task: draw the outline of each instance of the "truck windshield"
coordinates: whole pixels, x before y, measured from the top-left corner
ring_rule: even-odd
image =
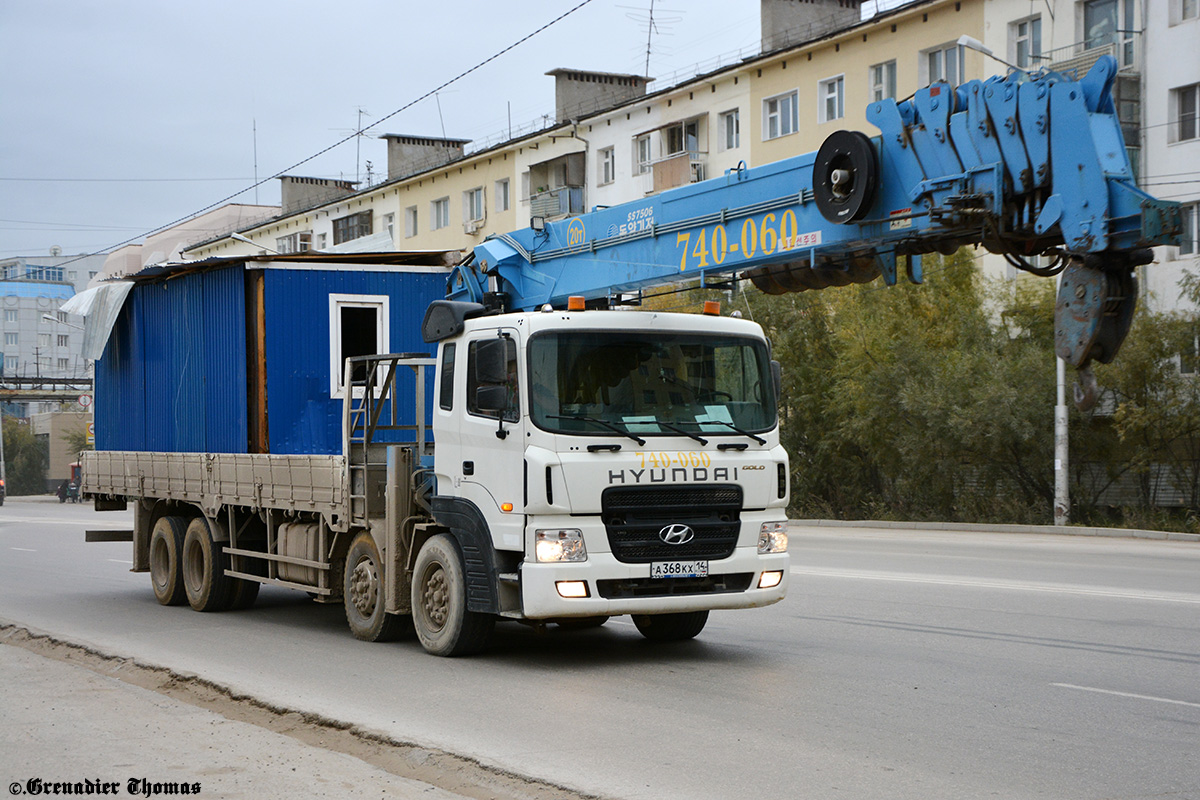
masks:
[[[562,433],[612,436],[614,429],[637,436],[679,436],[678,427],[704,435],[735,436],[768,430],[775,425],[776,407],[766,343],[754,338],[697,334],[663,334],[604,331],[543,333],[532,338],[529,345],[531,416],[541,429]]]

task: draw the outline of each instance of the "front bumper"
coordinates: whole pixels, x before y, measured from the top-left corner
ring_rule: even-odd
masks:
[[[650,564],[621,563],[609,552],[589,553],[587,561],[578,563],[548,563],[524,562],[521,566],[521,594],[523,615],[529,619],[635,614],[648,614],[760,607],[779,602],[787,593],[790,557],[788,553],[759,554],[756,547],[737,547],[729,558],[709,561],[709,575],[707,579],[650,578]],[[556,585],[564,581],[579,581],[587,584],[587,597],[563,598]],[[757,589],[763,572],[780,571],[783,578],[770,589]]]

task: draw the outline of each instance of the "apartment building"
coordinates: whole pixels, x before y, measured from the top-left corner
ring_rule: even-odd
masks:
[[[557,120],[546,129],[468,154],[466,141],[389,134],[389,180],[374,187],[290,214],[286,184],[282,215],[239,231],[253,246],[219,233],[183,251],[188,258],[314,248],[333,252],[369,249],[468,249],[486,236],[526,226],[532,217],[561,218],[602,206],[635,200],[679,185],[721,175],[741,164],[756,166],[817,149],[828,134],[843,127],[877,133],[865,122],[865,108],[876,99],[905,97],[936,79],[957,83],[1005,72],[1005,64],[956,43],[964,33],[984,43],[998,58],[1025,69],[1086,70],[1104,53],[1115,55],[1121,68],[1114,91],[1132,162],[1151,193],[1188,202],[1189,239],[1181,248],[1162,248],[1144,280],[1159,303],[1176,304],[1181,271],[1196,267],[1200,160],[1197,113],[1200,60],[1197,0],[921,0],[862,19],[859,0],[762,0],[763,48],[760,54],[662,88],[640,76],[555,69]],[[1011,278],[1016,274],[1001,258],[980,255],[986,274]]]

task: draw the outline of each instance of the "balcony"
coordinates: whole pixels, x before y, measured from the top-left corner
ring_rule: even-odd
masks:
[[[1118,61],[1120,74],[1136,74],[1141,60],[1141,32],[1129,31],[1117,31],[1043,52],[1038,56],[1033,57],[1031,67],[1044,67],[1060,73],[1075,71],[1078,78],[1082,78],[1103,55],[1111,55]]]
[[[551,219],[584,213],[583,186],[564,186],[558,188],[533,193],[530,197],[530,216]]]

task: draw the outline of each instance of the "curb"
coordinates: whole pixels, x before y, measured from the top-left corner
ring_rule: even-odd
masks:
[[[872,528],[887,529],[915,529],[958,532],[974,532],[1082,536],[1110,538],[1131,538],[1200,543],[1200,534],[1132,529],[1071,526],[1000,524],[871,520],[848,520],[805,519],[789,521],[792,527]]]

